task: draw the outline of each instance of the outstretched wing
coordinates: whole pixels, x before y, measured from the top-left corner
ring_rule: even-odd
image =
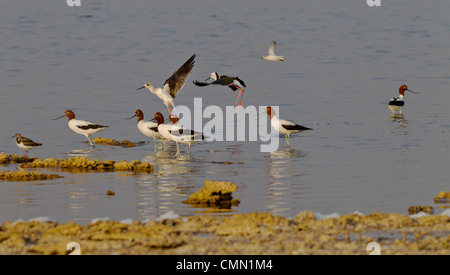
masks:
[[[268,49],[268,54],[271,55],[275,55],[276,41],[273,41],[269,48]]]
[[[193,68],[195,61],[194,61],[196,54],[195,54],[189,58],[172,76],[168,78],[164,84],[163,89],[167,90],[172,97],[174,99],[178,92],[182,89],[185,84],[186,79],[187,79],[191,72]]]
[[[207,86],[213,83],[201,82],[194,80],[193,83],[197,86],[204,87],[202,86]]]

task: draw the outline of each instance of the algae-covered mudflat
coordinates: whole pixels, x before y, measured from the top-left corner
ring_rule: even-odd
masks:
[[[193,216],[173,218],[145,222],[131,221],[124,223],[112,221],[99,221],[85,225],[76,224],[71,222],[64,224],[49,221],[5,222],[0,227],[0,254],[66,254],[73,253],[73,243],[77,244],[78,254],[191,254],[268,255],[273,254],[292,255],[315,254],[352,254],[365,255],[376,252],[383,255],[400,254],[450,254],[450,217],[446,215],[412,218],[406,215],[374,213],[367,215],[350,214],[338,217],[318,220],[312,212],[305,211],[298,214],[293,220],[275,215],[257,212],[246,214],[237,214],[229,217],[211,216]],[[369,244],[376,242],[377,250],[368,249]],[[66,250],[71,243],[70,251]]]
[[[255,212],[240,214],[232,214],[233,208],[238,207],[241,201],[233,197],[239,187],[231,182],[205,180],[203,187],[182,202],[195,208],[208,209],[212,213],[227,213],[227,215],[216,215],[200,214],[196,216],[169,214],[153,220],[135,221],[129,219],[120,222],[107,219],[99,219],[86,224],[70,222],[64,224],[45,219],[20,220],[5,222],[0,226],[0,254],[72,254],[75,247],[78,254],[248,254],[256,255],[271,254],[289,255],[316,254],[448,254],[450,250],[450,216],[447,210],[438,215],[431,215],[435,209],[430,206],[411,206],[409,210],[419,212],[410,216],[398,214],[373,213],[366,215],[357,212],[346,215],[326,218],[318,217],[313,211],[302,211],[292,219],[265,212]],[[56,171],[65,171],[70,174],[98,170],[109,173],[125,171],[141,174],[153,173],[153,165],[139,161],[103,161],[81,157],[65,159],[55,159],[25,158],[1,153],[0,160],[3,164],[18,163],[22,169],[39,169],[50,168]],[[6,172],[2,171],[3,181],[33,181],[59,179],[60,175],[21,170]],[[436,203],[445,203],[449,193],[443,190],[435,198]],[[108,190],[105,195],[116,196],[115,192]],[[442,204],[435,207],[447,207]]]

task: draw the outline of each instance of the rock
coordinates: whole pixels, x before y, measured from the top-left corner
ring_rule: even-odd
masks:
[[[450,192],[446,191],[442,191],[434,198],[434,202],[437,203],[449,203],[450,201]]]
[[[431,215],[435,212],[434,211],[433,207],[429,206],[410,206],[408,209],[409,214],[411,215],[416,214],[420,212],[424,212]]]
[[[230,209],[232,205],[237,205],[241,202],[237,199],[233,200],[231,193],[237,190],[237,186],[230,182],[224,182],[205,180],[205,184],[202,189],[189,196],[190,197],[186,200],[182,203],[211,207],[215,207],[227,209]]]
[[[314,221],[316,220],[316,218],[315,214],[311,211],[305,211],[301,212],[295,216],[295,220],[300,223]]]
[[[63,178],[57,174],[47,174],[36,172],[29,172],[22,170],[18,170],[20,171],[0,171],[0,180],[13,181],[31,181],[46,180],[50,180],[58,178]]]
[[[98,137],[94,138],[93,137],[93,141],[97,144],[108,145],[116,146],[129,147],[133,147],[137,146],[132,142],[127,140],[120,141],[117,141],[113,139]],[[85,141],[85,143],[88,143],[88,141]]]
[[[129,171],[138,172],[153,173],[153,166],[149,163],[143,162],[136,160],[129,162],[123,161],[117,162],[113,160],[109,160],[103,161],[96,159],[90,159],[86,157],[73,157],[75,158],[63,159],[59,160],[55,158],[44,159],[36,159],[32,162],[28,163],[24,163],[20,166],[23,168],[59,168],[63,170],[75,171],[80,170],[82,171],[87,170],[118,171]]]

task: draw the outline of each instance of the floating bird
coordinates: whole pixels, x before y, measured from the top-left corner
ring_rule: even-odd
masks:
[[[161,135],[168,140],[175,141],[177,146],[177,155],[181,154],[180,153],[179,143],[187,144],[188,154],[190,154],[190,150],[191,144],[199,141],[204,140],[203,134],[189,129],[186,129],[176,123],[180,120],[175,116],[171,115],[169,119],[172,124],[164,124],[164,116],[159,112],[155,114],[155,119],[158,124],[158,129]]]
[[[285,134],[287,145],[287,147],[290,147],[290,135],[294,133],[297,133],[313,129],[309,128],[299,125],[292,121],[277,118],[277,117],[274,110],[269,106],[267,107],[266,108],[266,113],[269,115],[271,122],[272,127],[278,132],[284,134]]]
[[[279,61],[281,62],[285,60],[284,56],[279,56],[275,54],[276,41],[273,41],[269,48],[268,49],[268,54],[263,56],[262,58],[269,61]]]
[[[241,106],[242,99],[244,91],[245,85],[244,81],[243,81],[237,77],[232,77],[224,75],[223,75],[219,77],[218,73],[216,72],[212,72],[209,78],[207,78],[204,82],[194,81],[193,82],[194,84],[198,86],[219,85],[226,86],[230,87],[233,91],[239,90],[240,91],[235,104],[235,109],[237,106],[237,102],[238,104],[239,96],[241,98],[239,104]],[[213,79],[214,81],[210,83],[206,83],[209,79]]]
[[[174,109],[174,103],[173,101],[178,92],[182,89],[185,84],[185,82],[192,70],[195,62],[194,59],[196,55],[195,54],[189,58],[185,63],[166,80],[162,88],[154,88],[151,83],[147,83],[143,86],[137,89],[138,90],[146,88],[152,93],[156,95],[163,101],[167,108],[170,115],[172,113],[170,106],[171,104]]]
[[[158,130],[158,125],[154,120],[153,118],[153,121],[145,121],[144,118],[143,112],[139,109],[135,110],[135,115],[129,118],[130,119],[134,117],[138,118],[137,126],[141,133],[149,137],[153,137],[154,141],[155,151],[157,151],[157,147],[156,140],[157,137],[162,138],[162,137]]]
[[[42,143],[37,143],[28,138],[24,137],[23,137],[18,133],[11,137],[15,138],[16,144],[19,148],[24,149],[25,151],[24,157],[28,157],[28,150],[32,149],[38,146],[42,146]]]
[[[73,111],[69,110],[66,110],[64,115],[53,120],[56,120],[64,117],[65,116],[69,118],[68,127],[76,133],[82,135],[86,136],[91,146],[95,146],[95,142],[91,139],[91,135],[96,133],[110,126],[105,126],[93,123],[88,121],[75,119],[75,115]]]
[[[389,108],[393,113],[392,115],[395,116],[396,113],[394,112],[399,112],[400,117],[402,114],[402,110],[404,106],[404,92],[407,91],[408,91],[415,94],[419,94],[419,93],[409,90],[407,86],[405,85],[403,85],[399,87],[399,95],[398,97],[394,97],[390,100],[388,104]]]

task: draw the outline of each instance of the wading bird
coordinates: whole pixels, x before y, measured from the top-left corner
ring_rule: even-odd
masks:
[[[95,146],[95,142],[91,139],[91,135],[96,133],[110,126],[106,126],[93,123],[88,121],[75,119],[75,115],[73,111],[69,110],[66,110],[64,115],[53,120],[57,120],[62,118],[65,116],[69,118],[68,124],[69,128],[75,132],[75,133],[86,136],[91,146]]]
[[[25,150],[25,152],[24,157],[28,157],[28,150],[32,149],[38,146],[42,146],[42,143],[37,143],[30,139],[25,137],[23,137],[18,133],[11,137],[15,138],[16,145],[20,148]]]
[[[174,109],[174,99],[179,91],[182,89],[185,84],[185,82],[192,70],[195,62],[194,60],[196,55],[194,54],[177,70],[166,80],[162,88],[156,88],[150,83],[145,83],[145,85],[137,89],[138,90],[146,88],[152,93],[156,95],[163,101],[167,108],[170,115],[172,113],[170,106],[171,104]]]
[[[400,117],[402,114],[402,110],[404,106],[404,95],[405,91],[408,91],[415,94],[419,94],[416,92],[414,92],[408,89],[409,88],[405,85],[403,85],[399,87],[399,95],[398,97],[394,97],[390,100],[388,104],[389,108],[392,112],[392,115],[395,116],[396,112],[399,112]]]
[[[242,106],[241,104],[244,91],[245,85],[244,81],[243,81],[237,77],[232,77],[224,75],[220,76],[219,76],[217,72],[212,72],[209,78],[207,78],[204,82],[194,81],[192,82],[196,85],[199,86],[218,85],[227,86],[234,91],[238,90],[240,91],[237,98],[235,105],[235,109],[237,106],[237,104],[240,97],[239,105]],[[210,83],[206,83],[209,79],[213,79],[214,81]]]
[[[279,119],[276,115],[275,111],[269,106],[267,107],[266,108],[266,113],[269,115],[271,122],[272,127],[278,132],[282,134],[285,134],[287,145],[287,147],[290,147],[290,135],[295,133],[304,132],[302,131],[313,130],[310,128],[299,125],[294,122],[289,120]]]

